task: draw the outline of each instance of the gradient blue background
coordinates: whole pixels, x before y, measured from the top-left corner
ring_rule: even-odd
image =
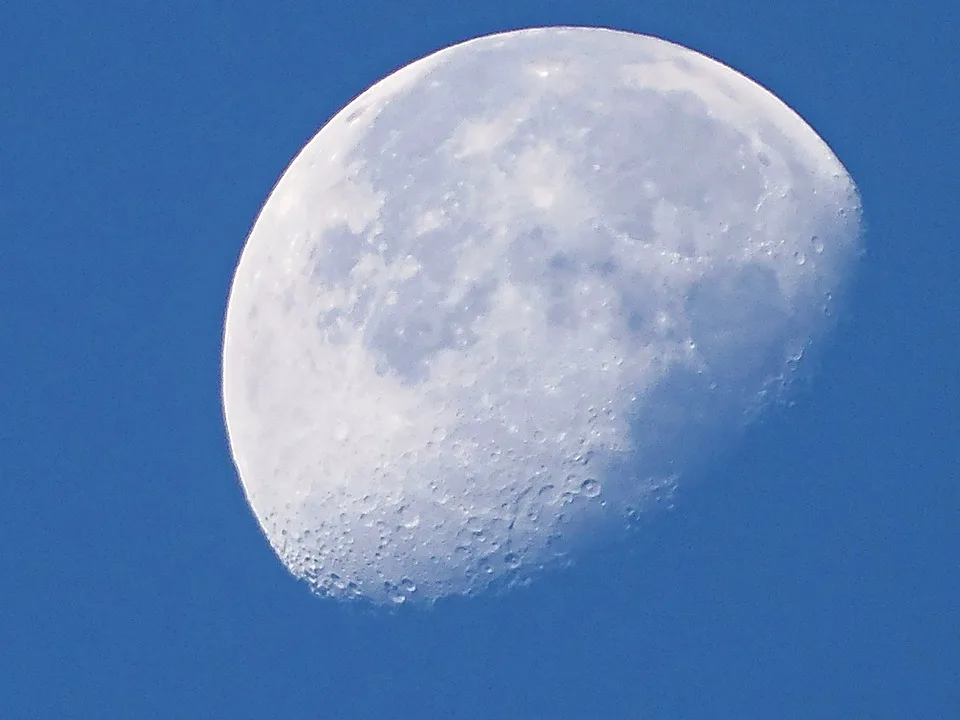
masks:
[[[3,2],[0,20],[0,718],[960,718],[960,530],[958,352],[960,348],[960,143],[960,9],[956,2],[677,0],[662,3],[594,0],[451,2],[67,2]],[[235,261],[261,204],[290,159],[330,116],[379,77],[438,48],[493,31],[543,24],[602,25],[662,36],[720,59],[774,90],[822,134],[859,183],[865,207],[868,250],[843,325],[823,354],[816,383],[793,407],[768,415],[697,484],[682,487],[674,510],[654,516],[633,543],[585,558],[577,567],[507,596],[443,602],[430,612],[362,613],[316,599],[278,563],[247,508],[230,459],[221,417],[219,383],[222,318]]]

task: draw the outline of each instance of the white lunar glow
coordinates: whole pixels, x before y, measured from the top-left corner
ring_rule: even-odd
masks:
[[[322,594],[382,602],[423,601],[521,582],[661,497],[723,430],[740,427],[787,383],[806,347],[828,328],[830,299],[841,290],[859,248],[860,207],[855,185],[832,151],[802,119],[766,90],[717,61],[657,38],[594,28],[544,28],[484,37],[443,50],[401,69],[360,95],[318,132],[281,177],[253,227],[236,270],[226,318],[223,354],[223,399],[232,453],[249,502],[271,544],[288,569]]]

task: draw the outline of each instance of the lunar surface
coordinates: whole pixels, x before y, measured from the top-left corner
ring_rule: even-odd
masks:
[[[223,400],[232,453],[250,505],[274,550],[289,570],[319,594],[384,603],[416,602],[529,582],[538,572],[623,528],[673,489],[717,443],[723,443],[787,388],[808,349],[826,330],[860,245],[860,205],[855,185],[832,151],[800,117],[766,90],[719,62],[657,38],[602,29],[544,28],[484,37],[437,52],[392,74],[361,94],[323,127],[292,162],[265,203],[243,250],[230,293],[223,346]]]

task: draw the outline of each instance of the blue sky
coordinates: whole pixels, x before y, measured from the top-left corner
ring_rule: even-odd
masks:
[[[6,3],[0,13],[0,429],[0,718],[205,717],[384,718],[960,718],[960,486],[960,387],[956,366],[960,342],[960,173],[960,10],[953,1],[907,2],[590,1],[342,3],[92,3]],[[578,566],[510,595],[443,602],[430,612],[369,613],[318,600],[286,573],[262,537],[235,477],[222,424],[219,383],[222,319],[235,262],[257,211],[289,160],[330,116],[379,77],[440,47],[489,32],[546,24],[599,25],[657,35],[714,56],[774,90],[826,139],[859,184],[864,203],[868,251],[839,331],[824,350],[816,382],[793,407],[768,415],[696,485],[682,487],[674,510],[654,517],[633,542],[582,558]]]

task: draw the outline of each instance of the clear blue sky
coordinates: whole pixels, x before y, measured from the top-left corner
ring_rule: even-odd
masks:
[[[960,377],[956,368],[960,343],[960,8],[954,0],[849,2],[550,0],[465,2],[54,2],[5,2],[0,10],[0,615],[0,717],[5,718],[892,718],[960,718]],[[823,354],[817,381],[794,408],[769,415],[698,484],[682,487],[674,510],[654,517],[633,543],[583,559],[577,567],[507,596],[443,602],[431,611],[368,614],[316,599],[277,562],[245,503],[228,454],[218,392],[222,318],[235,261],[257,212],[287,162],[331,115],[374,81],[415,58],[471,36],[543,23],[600,25],[657,35],[717,57],[774,90],[822,134],[861,186],[869,249],[843,325]]]

